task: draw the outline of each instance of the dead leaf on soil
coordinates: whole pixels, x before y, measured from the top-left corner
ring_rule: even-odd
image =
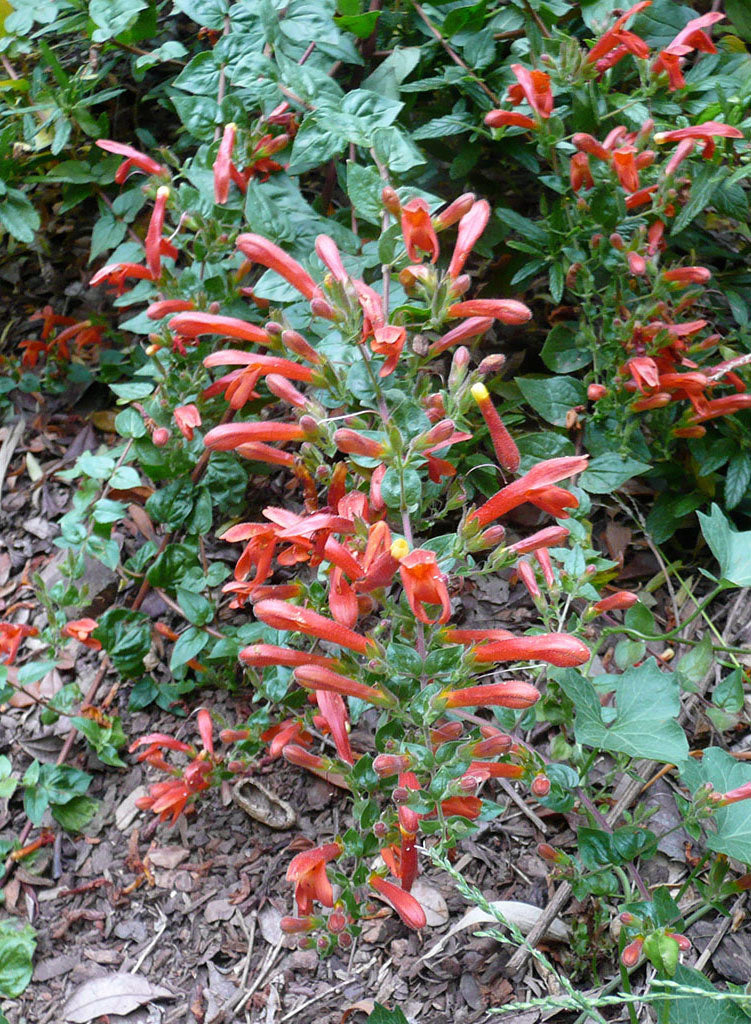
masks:
[[[530,904],[518,901],[494,901],[491,905],[511,923],[515,924],[524,935],[529,934],[543,913],[542,909]],[[426,960],[436,956],[452,936],[465,929],[487,924],[503,927],[494,916],[477,907],[467,911],[459,921],[422,956],[420,960]],[[556,918],[551,923],[544,937],[550,940],[567,941],[569,937],[569,929],[563,922]]]
[[[291,828],[296,822],[297,818],[296,813],[289,803],[281,798],[257,780],[246,778],[238,781],[232,788],[232,798],[235,804],[245,811],[249,816],[275,830],[285,830]]]
[[[422,878],[418,878],[414,883],[411,889],[411,893],[420,904],[424,910],[428,927],[436,927],[445,924],[449,918],[449,911],[445,900],[439,891]]]
[[[351,1015],[357,1013],[362,1013],[370,1016],[373,1012],[375,1008],[375,1002],[372,1000],[361,1000],[345,1008],[339,1023],[344,1024]]]
[[[135,802],[148,793],[147,787],[142,785],[135,788],[122,802],[117,808],[115,812],[115,821],[117,828],[121,831],[126,831],[130,826],[140,812]]]
[[[153,985],[143,976],[131,974],[111,974],[92,979],[79,986],[68,999],[63,1010],[63,1019],[74,1024],[85,1024],[104,1015],[113,1014],[124,1015],[155,999],[174,999],[174,995],[166,988]]]

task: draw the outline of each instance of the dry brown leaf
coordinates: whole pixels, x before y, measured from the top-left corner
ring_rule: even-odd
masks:
[[[74,1024],[83,1024],[109,1014],[126,1014],[156,999],[173,999],[173,995],[168,989],[154,985],[141,975],[117,973],[95,978],[85,982],[72,992],[63,1009],[63,1019]]]
[[[439,891],[422,878],[418,878],[412,885],[411,893],[425,911],[427,927],[437,927],[446,923],[449,918],[449,911],[445,900]]]

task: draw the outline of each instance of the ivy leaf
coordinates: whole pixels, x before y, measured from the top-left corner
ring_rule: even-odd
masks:
[[[642,665],[628,669],[620,675],[597,677],[598,689],[606,687],[615,691],[615,716],[605,724],[604,713],[612,714],[613,708],[602,708],[596,688],[590,680],[575,669],[558,670],[552,675],[576,707],[575,736],[577,741],[587,746],[664,763],[679,764],[688,757],[688,744],[683,730],[676,720],[680,710],[679,685],[672,673],[661,671],[654,658],[649,658]]]
[[[693,968],[678,963],[673,978],[678,985],[688,988],[707,990],[708,996],[694,995],[678,998],[671,998],[675,993],[675,988],[664,989],[656,977],[653,983],[653,991],[658,992],[662,990],[670,998],[670,1024],[706,1024],[710,1021],[714,1024],[748,1024],[748,1017],[739,1006],[726,999],[716,998],[722,995],[703,973]]]
[[[703,535],[719,564],[722,578],[739,587],[751,586],[751,531],[740,532],[735,530],[717,505],[713,503],[709,514],[697,513]]]
[[[711,747],[705,750],[701,760],[687,759],[680,767],[681,777],[694,792],[702,785],[709,782],[715,791],[722,793],[727,792],[751,781],[751,767],[736,760],[719,748]],[[745,800],[717,809],[712,820],[716,830],[707,835],[707,845],[711,849],[751,865],[751,817]]]
[[[586,492],[597,494],[607,494],[613,492],[628,480],[645,472],[650,469],[650,465],[628,457],[623,457],[616,452],[612,452],[594,458],[580,477],[579,484]]]
[[[586,387],[582,382],[572,377],[558,376],[553,378],[516,378],[516,382],[529,405],[548,422],[558,426],[565,426],[568,412],[575,406],[584,404],[586,400]]]
[[[36,932],[29,924],[20,925],[14,920],[5,920],[0,923],[0,994],[5,998],[16,998],[22,994],[32,978],[32,961],[36,946]]]

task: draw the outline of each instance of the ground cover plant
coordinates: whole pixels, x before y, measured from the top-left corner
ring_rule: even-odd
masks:
[[[42,549],[9,543],[1,636],[6,747],[0,760],[6,917],[0,930],[0,985],[6,1019],[94,1019],[171,997],[150,939],[130,959],[106,947],[91,958],[118,968],[106,988],[84,971],[45,992],[37,945],[53,960],[70,928],[123,907],[134,921],[160,888],[199,887],[214,861],[194,862],[191,829],[221,855],[226,806],[242,811],[242,841],[264,850],[262,881],[243,881],[209,923],[235,921],[247,938],[235,988],[217,999],[189,945],[179,984],[198,987],[163,1020],[272,1019],[280,1003],[276,956],[290,947],[285,976],[334,964],[343,988],[361,975],[386,920],[402,985],[358,984],[347,1011],[328,989],[283,1008],[302,1019],[360,1014],[374,1021],[480,1019],[497,1010],[531,1021],[554,1008],[574,1019],[741,1020],[749,1014],[748,974],[716,953],[741,928],[751,849],[747,695],[751,454],[748,237],[750,23],[744,4],[571,2],[222,3],[55,0],[12,8],[4,19],[0,149],[3,276],[10,296],[2,379],[4,514],[23,513]],[[437,1005],[417,973],[448,941],[465,950],[469,926],[488,928],[497,972],[480,985],[447,984]],[[117,880],[100,857],[97,880],[77,873],[108,823],[131,835]],[[471,860],[499,856],[525,884],[477,886]],[[450,931],[442,890],[476,905]],[[83,903],[50,929],[45,909],[72,897]],[[302,812],[316,785],[324,795],[314,822]],[[274,956],[253,952],[257,921]]]

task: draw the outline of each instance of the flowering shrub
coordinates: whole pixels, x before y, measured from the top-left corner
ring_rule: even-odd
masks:
[[[56,543],[67,552],[61,583],[39,589],[48,625],[1,624],[8,697],[34,676],[13,664],[27,636],[57,649],[75,639],[129,682],[129,708],[189,712],[199,686],[198,746],[186,730],[132,737],[129,752],[148,767],[149,791],[138,806],[170,824],[200,808],[213,789],[281,759],[338,787],[352,811],[348,828],[295,846],[286,868],[291,910],[281,926],[324,953],[349,948],[379,898],[413,930],[426,926],[425,911],[412,891],[427,852],[441,856],[501,810],[495,780],[511,780],[548,812],[581,812],[576,855],[543,844],[538,851],[577,897],[618,901],[623,970],[647,957],[665,978],[688,947],[679,902],[664,888],[651,895],[636,866],[657,848],[648,808],[637,806],[624,826],[604,819],[615,775],[639,757],[679,767],[683,825],[715,861],[703,884],[708,906],[735,894],[723,856],[751,861],[751,840],[740,818],[750,787],[743,768],[715,747],[694,761],[679,716],[681,693],[695,692],[719,656],[718,680],[702,707],[718,732],[745,727],[744,675],[734,649],[681,634],[724,589],[750,583],[744,543],[718,508],[700,516],[702,534],[721,568],[717,584],[681,622],[661,622],[637,594],[614,583],[620,567],[595,540],[610,495],[640,476],[640,492],[657,496],[646,516],[647,542],[654,550],[713,497],[740,516],[751,513],[747,319],[748,54],[723,17],[664,0],[616,10],[612,4],[382,5],[370,12],[293,0],[280,10],[177,4],[201,29],[191,33],[161,13],[159,46],[142,52],[140,5],[80,29],[105,50],[104,69],[151,76],[150,102],[171,120],[131,137],[103,113],[96,123],[70,100],[86,88],[45,53],[33,90],[57,125],[51,144],[11,95],[5,116],[35,145],[71,159],[50,164],[44,180],[64,209],[97,209],[90,254],[97,263],[80,309],[42,307],[7,368],[8,385],[33,395],[98,375],[115,396],[111,447],[85,453],[59,475],[78,486]],[[126,739],[119,718],[69,684],[45,706],[46,721],[67,714],[106,764],[121,766]],[[52,814],[67,827],[82,828],[93,812],[83,772],[35,765],[22,780],[30,820],[39,825],[50,778],[68,785]],[[68,618],[86,605],[86,565],[92,556],[118,572],[126,596],[97,617]],[[525,597],[527,616],[478,621],[471,598],[485,582]],[[241,680],[253,689],[246,721],[220,722],[210,695]],[[24,59],[35,9],[8,18],[7,61]],[[11,197],[26,218],[12,233],[20,245],[34,240],[36,180]],[[154,623],[141,605],[152,588],[175,618]],[[128,518],[134,538],[124,558],[117,524]],[[671,672],[669,642],[689,646]],[[60,91],[42,92],[47,67]]]

